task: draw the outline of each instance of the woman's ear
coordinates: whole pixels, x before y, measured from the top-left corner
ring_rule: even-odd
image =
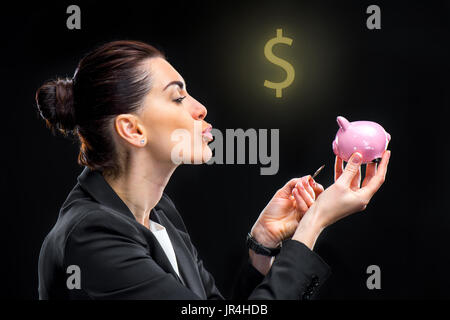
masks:
[[[141,121],[137,121],[137,126],[136,124],[137,129],[137,133],[140,135],[139,142],[140,146],[145,146],[148,140],[147,131],[144,125],[139,122]]]
[[[129,143],[135,146],[139,146],[145,145],[147,139],[145,127],[141,124],[139,120],[135,115],[129,114],[121,114],[116,117],[114,121],[114,125],[115,129],[119,136]]]

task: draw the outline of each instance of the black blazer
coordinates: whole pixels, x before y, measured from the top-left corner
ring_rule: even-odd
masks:
[[[39,258],[39,299],[224,299],[215,284],[214,278],[205,268],[191,240],[181,217],[170,198],[164,193],[160,201],[150,214],[150,219],[162,225],[166,228],[174,248],[179,269],[185,284],[181,281],[152,232],[136,221],[130,210],[105,180],[100,172],[91,170],[86,167],[78,178],[78,182],[69,194],[60,211],[57,222],[43,242]],[[262,275],[247,260],[238,276],[232,299],[308,299],[330,274],[330,268],[321,258],[302,243],[294,240],[288,240],[283,243],[282,250],[276,258],[267,276]],[[67,268],[72,265],[79,266],[81,288],[68,289],[67,282],[73,271]]]

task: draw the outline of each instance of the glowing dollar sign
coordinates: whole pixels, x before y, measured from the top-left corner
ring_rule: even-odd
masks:
[[[266,80],[265,79],[264,86],[276,90],[276,97],[281,99],[282,95],[282,89],[290,86],[294,79],[295,75],[295,71],[291,64],[286,61],[275,56],[272,51],[272,47],[276,44],[281,43],[291,45],[293,40],[289,38],[282,36],[282,29],[277,29],[277,34],[276,38],[270,39],[266,44],[264,48],[264,52],[265,56],[270,62],[281,67],[286,71],[287,75],[286,79],[282,82],[276,83]]]

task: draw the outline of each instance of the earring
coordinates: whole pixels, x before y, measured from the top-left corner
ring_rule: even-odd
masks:
[[[141,139],[143,140],[140,140],[140,143],[143,145],[145,143],[145,139]]]

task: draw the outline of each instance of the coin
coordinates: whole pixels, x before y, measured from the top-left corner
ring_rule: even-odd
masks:
[[[316,171],[312,176],[313,179],[318,175],[325,166],[325,164],[323,165],[318,169]]]

